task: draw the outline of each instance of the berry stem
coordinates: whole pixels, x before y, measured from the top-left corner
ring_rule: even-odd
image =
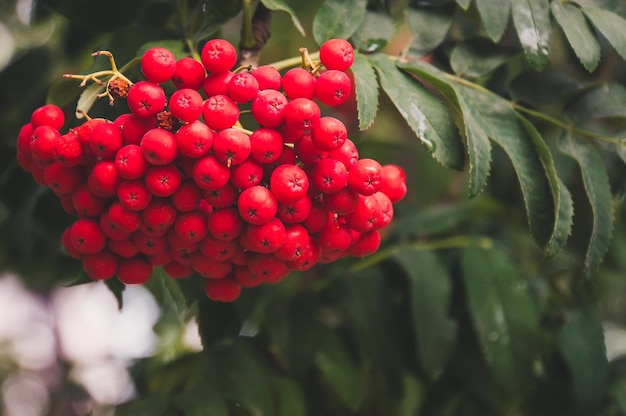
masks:
[[[302,55],[297,57],[287,58],[287,59],[275,62],[270,65],[280,71],[281,70],[295,66],[302,65],[304,61]],[[317,59],[319,58],[319,52],[318,52],[308,54],[310,60]]]

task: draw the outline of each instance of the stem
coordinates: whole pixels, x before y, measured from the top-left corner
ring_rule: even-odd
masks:
[[[360,271],[373,266],[387,259],[404,248],[410,248],[418,250],[436,250],[467,247],[474,244],[486,249],[493,248],[493,240],[486,237],[462,236],[454,236],[452,237],[429,241],[421,241],[396,245],[380,251],[354,264],[349,270],[352,272]]]
[[[289,58],[270,64],[274,67],[279,71],[287,68],[297,66],[302,64],[303,60],[302,56],[295,57]],[[309,58],[314,59],[318,59],[319,55],[319,51],[314,53],[309,54]]]
[[[251,49],[255,46],[255,42],[253,33],[252,16],[252,0],[243,0],[243,15],[242,30],[240,46],[243,49]]]

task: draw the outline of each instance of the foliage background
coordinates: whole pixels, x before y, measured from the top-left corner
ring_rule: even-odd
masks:
[[[307,415],[616,415],[626,413],[626,375],[620,353],[626,347],[624,310],[626,241],[624,230],[624,122],[626,103],[626,5],[620,0],[551,1],[537,0],[326,1],[262,1],[272,10],[271,36],[259,56],[263,64],[294,57],[302,45],[313,51],[327,36],[348,37],[361,51],[355,72],[358,102],[325,112],[346,121],[362,155],[402,165],[408,174],[409,196],[396,207],[396,219],[387,232],[380,253],[362,261],[347,260],[291,276],[279,285],[247,290],[235,304],[216,304],[205,299],[197,278],[175,283],[157,272],[148,286],[162,310],[154,329],[161,339],[156,355],[133,362],[132,373],[138,397],[117,407],[116,414]],[[94,50],[110,49],[122,65],[156,42],[184,54],[210,37],[220,36],[239,44],[243,24],[250,17],[240,10],[257,2],[178,1],[174,0],[110,1],[104,7],[75,0],[35,1],[32,16],[20,19],[15,7],[29,2],[8,1],[0,5],[5,40],[14,47],[0,74],[0,268],[17,273],[31,289],[44,295],[78,277],[80,265],[62,254],[59,243],[62,230],[71,221],[51,193],[38,186],[15,162],[15,138],[32,111],[46,101],[62,105],[71,121],[79,91],[75,82],[61,79],[63,72],[87,73],[104,63],[89,57]],[[193,354],[179,344],[185,322],[196,316],[204,350]],[[85,395],[65,375],[50,414]],[[119,110],[97,102],[91,115],[113,117]],[[432,127],[421,132],[418,107]],[[93,401],[94,415],[112,409]],[[0,365],[0,381],[13,367]],[[123,289],[112,282],[109,287],[119,296]],[[380,51],[406,60],[391,61]],[[295,26],[301,25],[307,36],[301,36]]]

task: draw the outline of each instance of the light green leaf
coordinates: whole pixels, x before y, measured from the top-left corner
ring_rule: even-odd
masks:
[[[260,0],[267,9],[275,11],[282,11],[287,13],[291,18],[293,24],[303,37],[307,35],[301,23],[292,8],[282,0]]]
[[[516,29],[518,37],[529,63],[536,69],[541,70],[548,66],[550,59],[550,38],[552,26],[550,20],[550,8],[548,0],[516,0],[512,2],[512,13],[514,25]]]
[[[512,49],[495,45],[486,39],[475,38],[456,45],[452,51],[450,58],[450,64],[455,73],[466,78],[477,78],[488,74],[506,62],[515,53]]]
[[[338,396],[348,407],[351,411],[356,413],[360,408],[365,398],[366,388],[364,377],[354,363],[353,358],[346,349],[340,338],[336,336],[333,332],[328,331],[324,337],[319,340],[318,350],[315,356],[315,363],[332,389],[336,392]]]
[[[407,274],[411,299],[412,322],[415,332],[417,351],[417,358],[426,372],[432,380],[436,380],[446,368],[454,347],[456,338],[456,323],[449,315],[449,311],[452,288],[447,272],[433,253],[427,251],[403,248],[394,255],[394,259],[400,264]]]
[[[599,63],[601,56],[601,48],[595,34],[579,8],[573,4],[569,3],[564,4],[559,0],[553,0],[551,4],[552,13],[558,23],[561,27],[567,38],[570,45],[583,65],[589,72],[593,72]]]
[[[353,64],[351,70],[354,76],[359,124],[359,129],[364,130],[370,127],[374,120],[378,109],[378,94],[379,88],[378,83],[374,69],[367,59],[355,51]]]
[[[470,6],[471,0],[456,0],[456,2],[462,9],[467,10],[468,10]]]
[[[611,190],[607,173],[602,159],[596,148],[586,139],[573,137],[568,133],[564,133],[559,142],[559,147],[561,151],[575,160],[579,165],[585,189],[592,209],[593,217],[592,229],[584,265],[584,276],[590,278],[596,273],[603,258],[607,252],[611,238],[614,216]]]
[[[378,73],[381,85],[383,89],[420,140],[431,152],[434,158],[444,165],[457,170],[462,169],[464,162],[464,148],[450,112],[440,100],[436,98],[415,80],[402,73],[387,57],[380,55],[374,55],[369,58]]]
[[[213,386],[206,382],[202,382],[198,384],[178,395],[173,400],[174,406],[186,416],[202,416],[206,415],[217,416],[229,416],[227,403],[219,395]]]
[[[528,288],[528,283],[519,272],[520,268],[512,264],[500,250],[496,249],[485,250],[474,246],[463,251],[462,267],[465,290],[473,324],[483,355],[497,382],[504,387],[510,395],[520,397],[531,388],[534,381],[533,366],[538,357],[538,352],[535,347],[539,328],[539,313]]]
[[[460,93],[473,103],[474,109],[480,113],[485,123],[483,127],[490,138],[501,146],[510,158],[519,180],[524,200],[531,232],[535,240],[539,245],[544,246],[549,240],[553,233],[556,213],[555,212],[551,183],[547,176],[545,168],[532,139],[524,129],[517,117],[517,113],[512,109],[508,102],[494,94],[475,90],[464,86],[456,87]]]
[[[413,37],[410,47],[411,55],[422,56],[429,53],[444,41],[451,26],[455,9],[452,5],[449,7],[410,7],[406,9],[408,21]]]
[[[532,140],[547,176],[552,194],[556,216],[552,233],[546,247],[546,252],[548,256],[552,256],[556,254],[564,247],[571,232],[571,228],[573,223],[573,204],[571,195],[558,176],[554,160],[550,149],[537,129],[530,121],[518,113],[518,117],[529,136]]]
[[[602,325],[598,317],[588,311],[577,311],[569,314],[567,323],[559,335],[559,346],[564,359],[568,366],[571,374],[575,400],[580,410],[590,412],[598,406],[606,393],[608,370],[608,365]]]
[[[498,1],[486,0],[476,0],[477,7],[488,35],[495,42],[499,42],[503,35],[508,25],[511,7],[510,0],[502,0]]]
[[[166,39],[168,40],[163,40],[148,42],[141,45],[136,52],[136,56],[140,57],[148,50],[155,47],[159,47],[164,48],[172,52],[177,60],[190,55],[185,49],[185,45],[183,41],[179,40]]]
[[[606,83],[598,86],[583,93],[570,102],[567,106],[565,112],[568,118],[577,122],[595,118],[626,118],[626,87],[617,83]]]
[[[86,115],[88,113],[98,98],[98,95],[105,91],[106,86],[94,83],[86,87],[82,92],[77,103],[75,115],[78,120],[84,118],[83,111]]]
[[[363,0],[326,0],[317,11],[313,21],[313,35],[316,42],[320,45],[325,41],[332,38],[338,38],[347,39],[351,37],[360,26],[365,16],[367,2]]]
[[[593,24],[607,39],[623,59],[626,59],[626,19],[608,10],[597,8],[582,8],[583,11],[587,17],[591,20]]]
[[[489,174],[491,159],[491,146],[485,129],[486,123],[476,106],[472,101],[471,97],[464,96],[461,91],[457,91],[456,86],[445,78],[445,74],[431,65],[418,61],[414,61],[409,64],[399,64],[401,68],[418,76],[425,80],[435,88],[448,100],[452,107],[456,107],[461,114],[469,160],[469,192],[470,198],[478,195],[486,183]]]

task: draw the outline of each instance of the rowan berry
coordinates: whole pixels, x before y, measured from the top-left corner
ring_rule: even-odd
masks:
[[[257,185],[245,189],[241,192],[237,201],[237,208],[243,220],[251,224],[262,224],[267,222],[277,215],[278,204],[276,198],[270,190],[261,185]]]
[[[157,84],[147,81],[141,81],[134,84],[129,90],[127,98],[127,103],[130,110],[137,118],[145,119],[153,117],[164,110],[166,103],[166,95],[162,88]]]
[[[125,284],[141,284],[147,282],[150,278],[153,271],[153,267],[144,255],[139,255],[135,257],[126,259],[124,258],[120,259],[116,273],[118,279]]]
[[[237,121],[239,117],[239,109],[236,103],[232,99],[225,95],[215,95],[210,97],[204,102],[203,111],[202,113],[204,122],[211,128],[215,130],[221,130],[232,127]]]
[[[121,178],[127,180],[133,180],[142,178],[147,170],[148,164],[142,155],[140,146],[133,144],[128,144],[130,145],[123,146],[117,153],[115,157],[115,166]]]
[[[70,239],[75,249],[81,253],[89,255],[99,253],[105,246],[107,240],[100,227],[98,222],[90,218],[78,218],[72,225],[70,229]]]
[[[227,302],[231,302],[237,299],[241,292],[241,285],[232,279],[222,279],[218,280],[207,280],[205,283],[205,291],[208,298],[214,301]]]
[[[342,71],[334,70],[328,70],[319,75],[316,81],[316,97],[324,104],[330,106],[336,106],[346,101],[350,96],[352,88],[352,84],[348,75]]]
[[[177,167],[171,164],[160,166],[152,166],[148,168],[145,177],[145,184],[148,189],[153,195],[161,197],[169,197],[179,188],[182,182],[182,173]]]
[[[122,181],[120,182],[117,189],[117,199],[126,209],[134,211],[141,211],[147,207],[151,202],[153,194],[146,185],[142,179],[136,179],[138,180]]]
[[[282,79],[282,87],[286,95],[291,99],[302,98],[313,99],[315,96],[315,89],[316,79],[310,72],[302,68],[292,68],[285,73]]]
[[[206,75],[205,69],[201,63],[190,57],[184,57],[176,61],[175,71],[171,79],[175,87],[179,89],[188,88],[198,91],[201,87],[202,88]]]
[[[168,164],[174,161],[178,155],[178,151],[174,134],[166,130],[158,128],[154,128],[146,132],[141,139],[140,146],[141,153],[144,158],[149,164],[159,166]]]
[[[202,97],[195,89],[183,88],[172,93],[169,99],[169,109],[172,115],[182,121],[188,123],[197,120],[202,113],[204,101]]]
[[[215,156],[209,155],[197,160],[193,167],[192,177],[195,182],[201,189],[208,190],[217,190],[224,187],[228,183],[230,176],[230,169],[226,166],[218,161]]]
[[[265,127],[277,127],[284,123],[284,114],[285,108],[288,102],[287,98],[281,93],[273,89],[261,90],[252,102],[251,107],[252,115],[259,124]]]
[[[219,73],[229,71],[235,64],[237,60],[237,53],[235,47],[228,41],[221,39],[212,39],[206,42],[201,51],[201,61],[207,71],[214,73]]]
[[[319,54],[321,63],[329,70],[334,70],[345,71],[350,68],[354,60],[354,50],[352,46],[348,41],[341,39],[329,39],[320,46]]]

